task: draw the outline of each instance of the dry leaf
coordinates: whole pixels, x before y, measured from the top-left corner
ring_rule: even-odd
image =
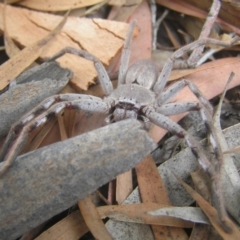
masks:
[[[5,87],[25,69],[34,61],[38,58],[43,51],[43,47],[46,47],[47,43],[55,37],[59,32],[65,23],[67,19],[66,15],[65,18],[61,18],[58,20],[60,20],[56,26],[50,33],[46,34],[44,38],[40,38],[40,40],[36,41],[34,41],[31,45],[20,52],[11,59],[0,66],[0,90],[1,90]],[[4,5],[0,5],[2,8],[3,6]]]
[[[124,5],[125,6],[119,6],[115,5],[111,10],[110,16],[109,14],[108,18],[117,21],[127,21],[129,17],[131,17],[135,10],[138,8],[142,1],[137,0],[135,1],[126,1]],[[127,2],[131,2],[130,4],[126,4]],[[111,0],[109,3],[110,4]]]
[[[81,8],[89,6],[102,2],[104,0],[83,0],[79,1],[75,0],[60,0],[62,1],[54,0],[24,0],[19,3],[18,4],[27,8],[43,11],[64,11],[72,9]]]
[[[224,71],[222,72],[227,71],[231,69],[235,72],[237,69],[240,62],[239,58],[235,58],[233,57],[231,58],[226,58],[213,61],[204,64],[198,67],[193,69],[175,70],[172,71],[169,79],[167,80],[170,81],[176,80],[178,79],[187,77],[187,79],[189,75],[192,74],[200,72],[205,73],[203,72],[207,71],[206,78],[210,73],[213,77],[214,74],[218,76],[219,70]]]
[[[194,184],[194,189],[202,196],[208,201],[212,200],[211,199],[211,195],[207,185],[208,184],[205,173],[199,169],[195,171],[190,173],[192,180]]]
[[[197,170],[197,171],[190,173],[193,181],[195,190],[204,197],[204,199],[208,200],[209,202],[210,197],[210,193],[207,186],[205,174],[201,170]],[[211,225],[201,224],[194,224],[194,226],[192,230],[191,235],[189,240],[193,240],[212,239],[216,239],[209,236],[211,231],[213,230],[215,232],[213,227]]]
[[[129,196],[133,189],[132,178],[132,172],[131,170],[129,171],[124,173],[117,176],[116,181],[116,200],[118,204],[120,204]]]
[[[237,147],[233,149],[231,149],[229,150],[224,152],[224,154],[238,153],[240,152],[240,146]]]
[[[161,179],[156,166],[153,160],[151,155],[147,157],[140,163],[135,167],[136,170],[138,183],[142,201],[144,203],[156,203],[170,205],[170,202],[166,192],[165,189],[164,185]],[[162,237],[164,236],[167,240],[168,236],[168,232],[171,232],[171,235],[172,239],[177,239],[180,235],[182,239],[187,239],[187,236],[184,230],[177,228],[164,227],[156,226],[152,225],[152,229],[155,237],[157,239],[161,239],[161,235]]]
[[[174,172],[178,176],[185,181],[188,181],[190,177],[189,174],[197,169],[197,163],[196,159],[189,149],[184,149],[183,151],[166,161],[158,167],[159,172],[162,177],[170,199],[174,206],[186,206],[192,204],[192,198],[185,192],[181,186],[176,180],[173,175]],[[240,126],[236,125],[223,131],[229,147],[234,147],[240,144]],[[234,162],[239,166],[239,160]],[[226,188],[232,188],[231,184]],[[234,206],[236,210],[239,204]],[[173,192],[172,189],[176,189]],[[207,196],[207,194],[204,195]]]
[[[175,218],[179,218],[184,220],[191,221],[196,223],[200,223],[209,224],[209,222],[205,215],[203,213],[201,209],[202,208],[192,207],[167,207],[159,209],[152,211],[150,211],[147,213],[153,216],[170,216]]]
[[[112,240],[112,238],[111,236],[106,229],[106,228],[100,217],[96,207],[93,202],[92,200],[92,196],[90,195],[78,202],[78,205],[84,218],[85,222],[93,235],[96,239],[101,239]]]
[[[183,0],[156,0],[157,3],[175,11],[179,12],[182,14],[184,14],[200,18],[204,18],[205,19],[208,13],[211,3],[210,1],[205,1],[187,0],[189,1]],[[225,27],[229,30],[238,33],[236,34],[240,34],[239,25],[239,21],[236,20],[239,19],[239,10],[233,7],[226,3],[223,3],[220,12],[219,16],[220,16],[216,21],[223,25]]]
[[[224,219],[225,222],[231,227],[231,231],[228,233],[224,231],[221,224],[218,219],[218,215],[216,209],[215,209],[199,194],[195,191],[189,186],[185,183],[179,178],[177,176],[178,181],[183,185],[188,192],[196,201],[207,216],[217,232],[224,238],[222,239],[228,240],[233,239],[231,240],[239,239],[240,237],[240,232],[236,226],[234,224],[229,218]]]
[[[239,67],[240,63],[239,58],[226,58],[224,59],[216,60],[212,62],[203,65],[196,69],[194,73],[187,75],[186,79],[192,82],[197,86],[207,99],[210,99],[218,95],[222,92],[229,77],[232,70],[235,74],[235,76],[231,83],[230,82],[229,89],[230,89],[240,84],[240,72]],[[177,102],[192,101],[198,101],[187,87],[180,92],[179,91],[178,95],[172,100]],[[160,128],[155,125],[154,124],[150,130],[151,135],[157,143],[165,134],[167,130]],[[176,122],[186,115],[186,113],[170,117],[170,118]],[[193,71],[191,70],[185,70],[188,71]]]
[[[190,228],[194,225],[190,222],[185,220],[177,219],[173,217],[167,216],[152,216],[147,213],[150,211],[152,211],[162,207],[165,207],[167,205],[163,205],[154,203],[143,203],[139,204],[135,204],[117,205],[98,207],[97,209],[102,219],[107,217],[112,218],[118,221],[123,221],[139,223],[151,224],[156,225],[169,226],[183,228]],[[171,232],[171,236],[174,237],[174,233],[173,229],[176,229],[174,228],[170,228],[169,231]],[[162,239],[166,239],[168,238],[164,238]],[[180,238],[183,239],[185,238]]]
[[[8,31],[6,25],[6,5],[4,5],[3,14],[2,19],[3,17],[4,34],[4,42],[6,54],[7,54],[9,58],[10,58],[17,54],[20,50],[14,42],[9,36]]]
[[[112,59],[120,50],[123,44],[128,27],[127,23],[115,22],[99,19],[87,19],[83,18],[69,17],[67,22],[61,33],[45,48],[43,53],[39,56],[42,58],[49,58],[61,50],[66,47],[72,47],[77,49],[82,48],[96,56],[106,65],[108,65]],[[11,7],[7,7],[7,16],[11,16],[11,20],[6,19],[6,22],[9,35],[12,39],[22,46],[29,46],[40,39],[55,27],[57,23],[59,23],[62,17],[50,14],[32,11],[26,9]],[[93,63],[82,58],[68,54],[58,59],[62,66],[71,69],[75,74],[72,83],[78,89],[87,89],[88,85],[91,84],[96,77],[96,71],[93,65]],[[0,17],[0,29],[3,30],[3,23]],[[0,14],[3,9],[2,3],[0,6]],[[30,57],[24,57],[24,61]]]
[[[81,237],[86,233],[89,231],[89,230],[86,224],[79,211],[74,211],[76,212],[72,213],[60,221],[37,237],[36,240],[47,240],[45,239],[52,240],[56,240],[73,239],[77,239]]]

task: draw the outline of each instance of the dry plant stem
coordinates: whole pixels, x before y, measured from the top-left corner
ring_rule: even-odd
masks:
[[[221,142],[222,142],[224,138],[221,133],[222,133],[222,130],[220,124],[221,106],[229,84],[233,78],[234,77],[234,73],[232,72],[228,80],[224,90],[220,99],[220,101],[216,111],[214,115],[212,132],[211,132],[209,137],[216,157],[215,162],[214,161],[216,172],[216,176],[212,176],[213,198],[213,204],[214,202],[218,213],[218,217],[224,228],[227,232],[231,231],[230,225],[229,227],[227,223],[228,218],[225,207],[223,195],[222,182],[221,176],[223,172],[223,164],[224,158],[223,151],[227,144],[225,142],[225,146],[222,146]]]
[[[239,222],[239,213],[234,206],[239,206],[239,196],[238,191],[240,183],[239,173],[234,163],[233,159],[231,155],[223,155],[222,152],[223,152],[229,149],[228,144],[222,132],[220,121],[221,107],[222,103],[227,87],[234,75],[232,72],[225,87],[224,92],[222,96],[215,114],[214,113],[213,125],[216,132],[216,138],[212,139],[212,145],[220,149],[221,153],[220,158],[215,158],[220,162],[216,163],[219,164],[218,170],[219,170],[218,174],[219,182],[219,189],[220,193],[218,194],[224,195],[224,201],[222,200],[219,204],[219,208],[218,213],[220,220],[224,223],[227,219],[224,214],[225,207],[230,214]],[[217,142],[213,141],[217,139]],[[227,180],[230,183],[226,183]]]
[[[104,224],[101,219],[99,214],[92,200],[92,196],[90,195],[78,202],[78,205],[81,211],[81,212],[86,224],[95,238],[98,239],[102,239],[111,240],[113,239],[109,233],[108,232]]]
[[[115,186],[114,181],[110,181],[112,182],[109,182],[108,187],[108,196],[107,201],[111,204],[113,204],[115,200]]]
[[[214,158],[211,164],[208,159],[205,159],[207,164],[208,165],[203,166],[203,164],[201,164],[201,159],[199,159],[200,164],[207,174],[208,174],[212,181],[212,196],[213,202],[218,214],[219,221],[220,221],[223,228],[226,232],[231,232],[231,228],[228,224],[228,217],[225,209],[223,195],[221,180],[221,175],[223,159],[223,155],[222,151],[221,146],[218,139],[217,130],[213,125],[212,112],[207,111],[208,107],[205,106],[201,108],[200,112],[206,126],[209,132],[209,138],[214,154]],[[224,95],[226,91],[226,86],[218,107],[218,111],[215,113],[218,117],[219,119],[220,114],[221,104],[223,100]],[[230,82],[233,76],[232,74],[228,80],[228,84]]]
[[[105,202],[106,205],[110,205],[112,204],[108,201],[109,200],[105,198],[99,190],[96,191],[96,192],[100,199]]]
[[[199,37],[198,40],[208,38],[211,31],[212,27],[215,22],[221,7],[221,0],[214,0],[211,7],[210,11],[204,24]],[[188,62],[189,67],[195,67],[197,63],[198,59],[199,60],[204,48],[203,44],[202,46],[200,46],[195,49],[194,49],[187,62]]]
[[[100,3],[93,6],[87,9],[84,13],[79,16],[80,17],[82,17],[90,14],[94,12],[99,9],[110,1],[111,0],[107,0],[100,2]]]
[[[216,130],[217,137],[218,139],[218,143],[217,141],[218,146],[221,146],[221,148],[224,152],[228,147],[227,144],[222,134],[220,121],[221,109],[222,105],[227,89],[228,86],[232,80],[235,74],[233,73],[235,72],[231,72],[231,73],[227,82],[224,90],[220,99],[219,104],[217,107],[217,109],[214,115],[214,127]],[[215,144],[216,146],[216,143]]]
[[[158,171],[154,162],[151,155],[146,157],[135,167],[136,171],[139,188],[139,190],[141,197],[141,201],[144,203],[156,203],[164,205],[171,205],[166,192],[165,188]],[[152,229],[155,239],[168,239],[169,232],[171,232],[171,239],[175,239],[181,235],[183,239],[187,238],[186,234],[183,229],[179,228],[172,228],[169,226],[157,226],[153,224]]]
[[[213,54],[219,51],[218,49],[210,49],[206,51],[198,61],[196,65],[196,67],[200,66],[201,65],[209,59],[210,59],[212,58],[213,60]]]
[[[222,187],[221,180],[221,172],[223,159],[223,155],[220,144],[219,144],[216,132],[216,129],[214,128],[212,120],[209,113],[209,120],[204,122],[206,125],[209,131],[209,137],[211,145],[213,149],[214,154],[214,158],[212,161],[212,171],[206,170],[208,171],[206,171],[211,179],[212,191],[212,198],[213,204],[217,211],[219,220],[221,222],[223,229],[227,232],[231,232],[231,230],[230,226],[228,226],[226,219],[228,218],[227,215],[224,203]]]
[[[45,227],[47,226],[45,225],[49,222],[47,221],[32,229],[21,237],[19,240],[29,240],[36,239],[37,236],[43,232]]]
[[[192,181],[193,181],[195,191],[201,195],[206,201],[210,202],[211,200],[211,198],[208,186],[207,187],[207,182],[202,179],[205,179],[205,173],[202,171],[197,170],[195,171],[190,173]],[[210,231],[212,227],[211,225],[195,223],[190,236],[189,240],[199,239],[208,239],[209,237]]]
[[[154,25],[152,25],[153,31],[152,29],[153,33],[152,48],[153,51],[157,49],[157,33],[160,26],[162,22],[168,14],[170,12],[167,10],[165,10],[162,15],[158,18]]]
[[[229,78],[222,95],[216,112],[214,116],[214,122],[212,116],[212,112],[208,111],[206,106],[201,108],[200,112],[202,117],[209,132],[209,141],[211,144],[214,154],[214,158],[210,164],[208,169],[204,169],[210,177],[212,181],[212,196],[213,202],[218,214],[219,221],[221,222],[223,229],[227,232],[231,232],[231,228],[228,224],[228,217],[226,211],[223,197],[223,193],[221,179],[222,169],[224,157],[218,135],[218,131],[221,131],[221,128],[217,129],[214,125],[215,121],[220,125],[220,119],[221,107],[228,85],[233,78],[234,74],[232,73]]]
[[[118,176],[117,175],[116,182],[116,200],[119,205],[130,195],[133,190],[132,177],[132,172],[131,170],[129,171],[124,173]]]
[[[60,133],[61,139],[62,141],[67,139],[68,138],[65,126],[64,125],[63,117],[59,115],[57,117]]]
[[[178,180],[184,187],[187,191],[196,201],[209,219],[211,223],[218,233],[222,238],[221,239],[229,240],[231,239],[232,240],[239,239],[240,232],[239,231],[238,227],[229,219],[227,219],[227,223],[231,226],[232,230],[230,233],[226,233],[224,229],[222,228],[222,224],[218,221],[216,209],[209,204],[200,194],[195,191],[188,185],[183,181],[175,175],[175,176]]]

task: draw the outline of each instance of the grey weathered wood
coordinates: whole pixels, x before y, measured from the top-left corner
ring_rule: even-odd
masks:
[[[68,208],[104,184],[115,178],[119,174],[124,172],[132,168],[138,163],[156,147],[155,143],[142,128],[140,123],[137,120],[129,119],[99,129],[37,150],[18,157],[16,161],[0,179],[0,239],[14,239],[27,231],[60,212]]]
[[[48,62],[33,68],[23,73],[18,77],[14,80],[10,87],[4,88],[0,93],[0,138],[7,134],[12,124],[18,120],[21,116],[30,110],[43,100],[48,97],[58,93],[68,82],[72,76],[72,72],[67,69],[61,68],[57,62]]]
[[[159,166],[158,169],[160,175],[164,183],[164,185],[167,191],[167,194],[173,206],[187,206],[191,205],[194,201],[186,190],[176,179],[173,174],[173,173],[180,177],[184,181],[189,183],[190,177],[190,173],[196,170],[199,164],[189,148],[182,151],[171,158]],[[122,222],[115,220],[111,219],[105,224],[108,230],[115,240],[123,240],[132,239],[132,236],[137,236],[137,240],[154,240],[150,226],[137,223]],[[240,124],[238,124],[222,131],[226,139],[230,149],[236,147],[240,145]],[[127,204],[140,203],[140,196],[138,187],[133,190],[133,191],[129,196],[124,202],[123,204]],[[240,169],[240,153],[234,155],[234,162],[237,168]],[[228,195],[228,199],[227,202],[229,202],[239,194],[239,191],[236,191],[235,195]],[[239,202],[235,209],[236,213],[240,213],[240,199],[238,196]],[[224,189],[225,196],[227,199],[227,193],[232,189],[228,186],[229,189]]]

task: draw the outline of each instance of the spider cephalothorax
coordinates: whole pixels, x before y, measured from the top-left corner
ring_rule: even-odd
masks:
[[[117,89],[112,92],[109,97],[106,98],[106,101],[112,102],[113,106],[112,110],[110,110],[110,114],[112,112],[111,118],[114,122],[128,118],[135,118],[144,121],[145,117],[142,111],[144,107],[149,106],[153,106],[155,100],[156,94],[150,90],[142,86],[135,83],[130,83],[128,84],[120,85]]]

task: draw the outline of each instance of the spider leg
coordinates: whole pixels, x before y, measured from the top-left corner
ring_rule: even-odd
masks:
[[[193,50],[200,46],[204,46],[207,44],[211,44],[219,46],[228,47],[232,46],[235,42],[239,40],[239,39],[238,35],[231,40],[231,42],[225,42],[220,40],[210,39],[211,38],[201,39],[197,40],[179,49],[173,53],[171,57],[167,60],[161,72],[153,89],[155,93],[159,96],[162,93],[168,79],[171,73],[171,71],[173,67],[174,62],[176,59]]]
[[[211,104],[209,102],[201,92],[195,84],[187,80],[183,79],[183,80],[177,82],[172,85],[165,90],[162,94],[157,97],[156,102],[160,108],[170,101],[173,97],[185,87],[188,86],[191,91],[199,100],[204,107],[212,114],[213,111],[212,108]],[[196,106],[197,108],[197,105]]]
[[[163,94],[159,94],[156,100],[157,104],[160,106],[168,102],[180,91],[186,86],[186,84],[184,80],[180,80],[182,81],[178,81],[170,86],[165,90],[161,93]]]
[[[204,153],[203,149],[202,148],[194,138],[188,134],[186,130],[185,130],[179,125],[169,118],[159,113],[158,113],[153,109],[149,107],[145,107],[143,110],[146,116],[150,121],[158,126],[167,130],[173,134],[178,136],[180,138],[185,138],[186,141],[188,145],[193,153],[198,159],[201,166],[211,177],[215,172],[210,162]]]
[[[126,82],[124,82],[126,77],[126,73],[127,73],[130,56],[131,50],[130,50],[133,34],[135,26],[136,25],[135,22],[131,22],[129,27],[126,39],[125,38],[124,48],[123,48],[121,57],[119,71],[118,82],[118,86],[123,84]]]
[[[18,121],[12,126],[8,134],[3,147],[2,148],[0,154],[0,162],[2,162],[7,152],[9,147],[11,144],[15,139],[16,138],[23,127],[25,125],[52,106],[54,104],[58,102],[78,100],[86,100],[93,99],[93,97],[91,96],[79,94],[60,94],[58,95],[52,96],[44,100],[37,106],[27,113]]]
[[[41,113],[41,114],[24,124],[20,130],[18,130],[18,135],[14,137],[14,141],[10,142],[6,142],[6,148],[4,145],[4,152],[6,153],[2,163],[0,167],[0,176],[9,168],[14,160],[20,152],[22,148],[26,142],[30,133],[34,130],[45,124],[48,120],[48,119],[61,113],[65,109],[77,109],[85,111],[98,112],[103,113],[107,113],[110,107],[109,102],[105,102],[100,98],[91,96],[87,96],[88,99],[81,99],[82,95],[78,95],[75,100],[59,102],[53,105],[44,112]],[[31,113],[28,114],[31,116]]]
[[[214,0],[212,4],[211,8],[209,12],[206,20],[203,26],[202,30],[198,39],[208,38],[214,23],[215,23],[217,17],[221,7],[221,1],[219,0]],[[204,45],[202,45],[193,50],[193,51],[187,61],[188,66],[191,67],[191,68],[196,66],[198,60],[199,60],[202,53],[204,49]]]
[[[181,102],[179,103],[169,103],[165,104],[160,107],[156,107],[156,112],[164,115],[167,116],[180,114],[185,112],[197,110],[197,111],[200,110],[200,104],[197,102]]]
[[[84,58],[88,60],[93,62],[98,75],[99,80],[101,85],[104,92],[107,96],[111,94],[113,90],[112,82],[111,82],[107,72],[103,65],[99,59],[93,55],[83,50],[77,49],[75,49],[71,47],[66,47],[52,57],[53,58],[48,59],[48,61],[52,61],[57,59],[67,53],[79,56]]]
[[[173,115],[181,112],[181,106],[187,110],[188,106],[183,103],[173,103],[165,104],[160,107],[156,108],[157,113],[149,108],[144,110],[146,115],[150,121],[161,127],[166,129],[175,134],[179,137],[184,137],[188,145],[191,149],[194,154],[198,159],[200,165],[204,169],[211,179],[212,193],[212,198],[214,206],[217,210],[219,219],[226,232],[232,229],[230,227],[227,223],[227,216],[224,203],[222,185],[221,181],[222,167],[224,163],[222,149],[219,136],[218,135],[219,130],[214,126],[213,121],[213,112],[210,103],[204,97],[198,88],[192,83],[188,81],[183,80],[183,81],[171,86],[171,91],[169,90],[165,97],[163,97],[162,102],[167,101],[174,95],[182,88],[187,85],[190,89],[199,99],[201,103],[196,103],[199,107],[199,111],[201,116],[208,131],[208,137],[214,154],[214,158],[210,161],[206,156],[203,150],[196,140],[177,124],[170,119],[161,114]],[[194,104],[189,103],[189,108],[194,107]],[[238,176],[237,171],[236,172],[236,176]],[[176,111],[174,105],[176,105]],[[221,102],[223,98],[222,96]]]
[[[226,232],[231,232],[231,226],[228,221],[228,215],[226,209],[239,223],[239,216],[238,212],[235,207],[239,202],[239,195],[235,194],[239,189],[239,184],[240,184],[238,171],[233,161],[232,156],[228,155],[224,155],[222,152],[228,149],[228,145],[224,136],[223,135],[220,123],[221,106],[228,86],[234,75],[232,72],[229,77],[228,81],[222,94],[218,105],[213,117],[211,115],[211,121],[206,121],[205,123],[208,129],[208,138],[212,148],[214,155],[214,157],[212,161],[212,165],[215,170],[215,175],[212,176],[212,194],[213,204],[217,211],[219,219],[222,225]],[[206,117],[210,120],[207,112],[202,112],[202,117]],[[230,195],[233,198],[229,198]]]
[[[212,121],[213,111],[212,107],[210,103],[201,92],[195,84],[189,81],[185,80],[182,80],[178,82],[169,87],[166,91],[163,92],[162,96],[160,96],[156,99],[157,107],[155,107],[156,111],[157,112],[166,115],[174,115],[182,113],[193,110],[198,110],[203,120],[205,125],[211,134],[212,139],[216,139],[215,132]],[[165,103],[170,101],[170,99],[174,96],[186,86],[188,86],[191,91],[199,100],[199,102],[195,102],[171,103]],[[219,154],[218,153],[219,157],[221,154],[218,149],[218,152],[216,148],[216,150]]]
[[[212,183],[214,190],[215,195],[214,202],[217,209],[219,218],[224,222],[224,218],[226,217],[226,213],[225,206],[230,214],[239,222],[239,215],[234,206],[238,205],[239,199],[239,194],[234,194],[239,191],[240,181],[239,174],[237,168],[234,163],[231,155],[223,155],[222,151],[226,151],[229,147],[223,134],[220,124],[220,119],[222,103],[227,90],[228,85],[234,76],[234,73],[232,72],[229,77],[228,81],[222,94],[218,105],[213,117],[213,127],[211,132],[209,132],[209,137],[215,156],[215,160],[213,163],[218,172],[217,171],[217,176],[213,179],[213,183]],[[225,189],[228,184],[226,184],[226,178],[230,180],[227,181],[231,182],[231,188]],[[233,196],[230,201],[229,196]]]
[[[221,140],[215,144],[213,143],[211,144],[215,145],[220,144],[222,150],[225,151],[229,149],[229,147],[224,137],[221,126],[220,122],[220,118],[222,106],[223,101],[226,94],[227,89],[229,84],[232,80],[235,74],[236,73],[231,72],[231,73],[227,82],[224,90],[222,94],[218,105],[213,117],[213,124],[215,131],[216,129],[217,139]]]

